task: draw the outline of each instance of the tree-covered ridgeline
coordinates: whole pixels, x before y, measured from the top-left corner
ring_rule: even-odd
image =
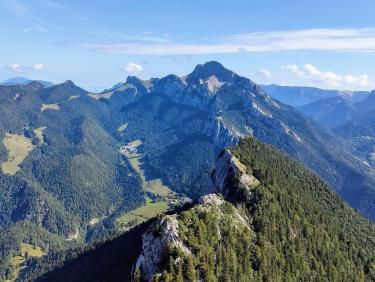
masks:
[[[319,178],[303,166],[270,146],[264,144],[253,138],[247,138],[237,147],[229,149],[247,168],[247,173],[255,176],[262,183],[252,190],[253,196],[251,201],[227,203],[220,209],[206,211],[201,209],[194,209],[179,214],[179,227],[180,237],[193,254],[189,255],[176,248],[167,249],[161,274],[154,277],[154,281],[195,281],[199,279],[206,281],[374,281],[375,274],[375,225],[352,209]],[[233,224],[235,210],[245,218],[249,218],[248,225]]]

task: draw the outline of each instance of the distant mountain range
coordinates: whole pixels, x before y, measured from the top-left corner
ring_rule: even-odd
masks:
[[[25,85],[31,82],[36,81],[42,84],[43,86],[48,87],[52,86],[55,84],[53,83],[48,81],[38,80],[33,80],[23,77],[16,77],[0,82],[0,85],[5,85],[9,86],[14,85]]]
[[[359,112],[358,107],[353,103],[347,99],[341,96],[337,96],[316,101],[297,108],[305,114],[310,117],[318,123],[326,127],[331,128],[344,124],[350,120],[358,116]]]
[[[350,91],[332,90],[328,90],[312,87],[289,86],[271,85],[261,85],[261,88],[266,92],[272,97],[284,103],[292,106],[297,108],[317,101],[329,98],[337,97],[341,97],[345,99],[354,103],[360,102],[364,100],[369,96],[370,92],[368,91]]]
[[[364,162],[364,164],[374,168],[375,166],[375,137],[374,133],[375,115],[375,92],[356,91],[350,92],[346,91],[328,90],[306,87],[289,87],[274,85],[262,86],[271,96],[290,105],[297,107],[297,109],[315,121],[322,126],[331,129],[349,145],[352,154]]]
[[[366,165],[367,164],[372,167],[375,167],[375,110],[370,110],[357,115],[358,116],[344,124],[333,129],[336,134],[343,137],[352,147],[353,154],[366,161]]]
[[[374,168],[375,166],[375,133],[374,129],[375,123],[375,92],[371,92],[366,99],[360,102],[354,102],[342,96],[337,96],[323,99],[298,107],[298,110],[311,118],[322,126],[331,129],[349,145],[354,156],[358,157],[360,159],[367,165]]]
[[[225,68],[219,62],[208,62],[195,68],[193,72],[183,77],[172,75],[145,81],[135,77],[128,77],[125,83],[98,94],[85,91],[70,81],[49,87],[38,81],[22,84],[0,86],[0,140],[0,160],[1,164],[0,183],[0,260],[8,262],[0,266],[0,279],[13,272],[8,265],[14,255],[20,252],[22,243],[33,244],[48,252],[69,248],[126,230],[159,213],[188,201],[184,195],[194,200],[214,189],[211,178],[217,155],[226,147],[235,145],[243,138],[250,135],[287,153],[307,166],[328,183],[351,205],[369,218],[375,218],[375,177],[372,169],[360,158],[352,153],[352,146],[330,130],[326,130],[294,108],[274,99],[252,81]]]

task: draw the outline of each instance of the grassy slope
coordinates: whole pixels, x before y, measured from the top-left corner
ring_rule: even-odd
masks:
[[[9,175],[15,175],[21,168],[19,166],[32,150],[33,150],[34,146],[32,143],[32,139],[20,134],[14,134],[6,133],[3,143],[8,152],[8,160],[3,162],[1,166],[3,173]]]
[[[146,179],[145,172],[142,166],[142,159],[145,155],[135,152],[129,152],[125,154],[132,166],[132,167],[139,176],[142,182],[142,187],[144,191],[151,194],[156,197],[160,197],[162,198],[155,201],[150,198],[146,196],[146,200],[144,205],[134,210],[127,212],[123,214],[117,218],[117,223],[120,228],[125,229],[135,225],[143,222],[167,211],[169,206],[168,205],[168,197],[174,193],[166,186],[162,184],[162,180],[157,178],[153,179]],[[143,144],[141,140],[135,140],[128,143],[127,146],[133,146],[137,147]]]
[[[21,277],[22,277],[22,272],[27,268],[26,263],[28,258],[30,257],[34,257],[39,258],[45,255],[45,252],[40,248],[41,247],[29,245],[31,244],[22,243],[20,248],[20,252],[18,255],[11,258],[10,263],[11,267],[14,269],[11,280],[6,280],[7,282],[16,281]]]

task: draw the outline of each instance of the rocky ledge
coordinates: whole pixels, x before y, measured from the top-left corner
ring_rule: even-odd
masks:
[[[239,161],[229,150],[225,150],[219,156],[216,163],[216,168],[212,176],[214,184],[217,190],[218,194],[209,194],[201,197],[198,202],[193,208],[203,213],[212,212],[216,212],[219,219],[226,214],[222,211],[222,207],[227,200],[233,203],[239,200],[244,202],[252,198],[252,189],[261,183],[252,175],[248,173],[246,166]],[[135,265],[134,269],[140,269],[143,279],[150,282],[155,274],[160,273],[160,264],[162,260],[163,254],[167,246],[178,249],[188,255],[192,253],[189,249],[179,237],[179,223],[177,215],[166,215],[152,225],[142,238],[142,252]],[[232,221],[234,225],[241,224],[248,227],[250,220],[236,211]]]

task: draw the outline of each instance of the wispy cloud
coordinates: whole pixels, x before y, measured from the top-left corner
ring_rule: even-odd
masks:
[[[364,87],[369,85],[369,77],[367,74],[353,75],[351,74],[341,75],[331,71],[323,71],[319,69],[315,66],[311,64],[304,64],[303,69],[298,66],[294,64],[289,64],[291,65],[286,65],[282,66],[282,69],[289,71],[297,75],[302,78],[309,80],[316,84],[321,84],[332,87],[340,87],[344,85],[359,86]]]
[[[12,72],[17,74],[26,72],[31,71],[40,71],[44,69],[44,65],[39,63],[35,64],[31,66],[26,66],[15,63],[14,64],[10,64],[6,66],[6,70],[7,69]]]
[[[188,43],[172,41],[160,42],[156,41],[152,42],[147,41],[139,42],[136,40],[128,40],[124,42],[108,44],[94,43],[80,43],[79,46],[106,53],[123,54],[156,55],[184,55],[207,54],[224,53],[257,52],[273,52],[303,50],[321,50],[341,52],[375,52],[375,28],[339,29],[312,29],[285,31],[265,32],[257,32],[253,33],[232,35],[220,38],[215,38],[208,41],[196,43]]]
[[[126,72],[127,72],[131,74],[136,74],[141,72],[142,70],[142,66],[138,64],[131,62],[129,62],[125,67]]]
[[[124,34],[124,33],[111,30],[96,29],[90,33],[94,35],[97,37],[111,40],[115,40],[124,42],[141,44],[166,43],[172,43],[172,39],[170,35],[169,34],[159,35],[149,31],[143,32],[139,34]]]
[[[23,31],[26,32],[30,32],[34,31],[39,32],[47,32],[48,30],[49,29],[39,26],[31,26],[29,27],[24,29]]]
[[[304,74],[305,73],[301,70],[300,69],[296,64],[286,64],[288,65],[284,65],[280,67],[284,70],[286,70],[298,75],[299,76],[303,76]]]
[[[34,63],[33,69],[39,71],[44,69],[44,65],[39,63],[35,64]]]
[[[45,32],[49,30],[64,30],[66,29],[58,24],[53,23],[57,21],[61,13],[66,16],[73,20],[84,22],[88,21],[88,18],[69,6],[60,2],[52,0],[39,0],[34,3],[27,3],[30,1],[6,0],[0,0],[0,9],[2,9],[13,16],[18,18],[20,22],[21,21],[26,23],[27,27],[23,29],[23,32],[29,32],[33,31],[40,32]],[[55,20],[45,16],[46,11],[50,14],[54,15],[58,13]]]
[[[7,65],[6,68],[12,72],[15,73],[19,73],[23,72],[23,69],[21,65],[17,64],[9,64],[11,65]]]
[[[272,74],[270,70],[264,69],[262,69],[258,71],[258,74],[262,77],[266,79],[271,78],[272,76]]]

